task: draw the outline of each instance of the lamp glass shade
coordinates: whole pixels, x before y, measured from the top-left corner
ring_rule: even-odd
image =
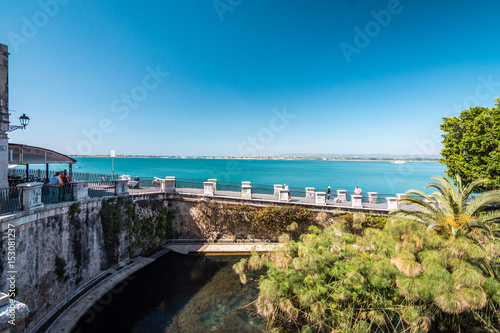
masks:
[[[30,118],[24,114],[19,118],[19,119],[22,126],[27,126],[29,123]]]

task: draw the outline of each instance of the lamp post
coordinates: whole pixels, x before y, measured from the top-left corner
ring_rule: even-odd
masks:
[[[10,125],[9,123],[9,127],[8,130],[5,132],[11,132],[18,129],[25,129],[28,124],[29,124],[30,118],[24,114],[20,117],[19,116],[19,120],[21,124],[22,125]]]

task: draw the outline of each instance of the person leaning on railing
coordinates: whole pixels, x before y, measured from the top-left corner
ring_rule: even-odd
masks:
[[[51,176],[49,182],[49,201],[52,202],[56,202],[58,201],[59,193],[59,188],[62,184],[62,181],[60,177],[59,178],[60,172],[56,172],[55,175]]]
[[[60,186],[62,186],[61,193],[60,193],[62,201],[66,201],[67,200],[67,196],[69,193],[69,188],[67,184],[69,184],[69,179],[66,174],[66,170],[62,171],[61,171],[59,175],[59,180],[60,178],[61,182]]]

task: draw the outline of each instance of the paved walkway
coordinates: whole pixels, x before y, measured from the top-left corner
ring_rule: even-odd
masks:
[[[328,200],[323,205],[315,203],[315,199],[302,197],[292,197],[289,203],[294,204],[313,205],[318,207],[348,209],[358,209],[352,207],[352,202],[348,201],[348,202],[337,203],[333,200]],[[271,203],[287,203],[279,201],[277,197],[273,195],[254,193],[252,193],[252,199],[242,199],[247,202],[250,201],[263,201]],[[222,198],[241,199],[241,194],[240,192],[226,191],[216,191],[212,198]],[[181,188],[176,188],[176,192],[181,195],[192,195],[201,197],[205,197],[203,193],[203,189]],[[362,202],[362,209],[369,210],[371,209],[388,212],[387,203],[368,203]],[[129,189],[129,194],[136,195],[154,193],[160,193],[160,188],[141,188],[139,189]],[[398,208],[402,208],[410,210],[416,210],[417,208],[412,205],[404,205],[398,204]]]

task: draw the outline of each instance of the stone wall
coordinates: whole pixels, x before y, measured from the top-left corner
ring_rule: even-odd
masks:
[[[15,271],[16,298],[29,306],[29,317],[11,329],[11,332],[24,332],[30,329],[46,315],[49,311],[78,287],[119,262],[129,257],[134,257],[172,237],[172,209],[168,207],[168,202],[159,197],[154,197],[135,201],[130,198],[116,198],[101,200],[91,200],[75,203],[67,203],[49,206],[29,212],[22,212],[0,218],[3,238],[1,248],[4,255],[1,259],[0,290],[8,291],[7,278],[11,276],[11,271]],[[15,267],[10,267],[7,258],[8,246],[6,229],[15,229]],[[183,215],[186,210],[181,202],[175,205]]]
[[[8,181],[7,177],[8,169],[8,141],[6,132],[9,126],[9,103],[8,68],[8,48],[5,44],[0,44],[0,187],[8,187]]]

